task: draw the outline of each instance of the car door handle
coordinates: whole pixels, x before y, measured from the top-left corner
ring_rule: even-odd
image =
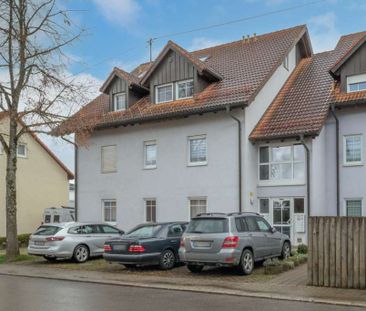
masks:
[[[179,240],[177,239],[173,240],[170,240],[170,242],[175,243],[175,242],[179,242]]]

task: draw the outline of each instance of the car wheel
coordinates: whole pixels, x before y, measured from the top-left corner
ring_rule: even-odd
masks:
[[[87,246],[85,245],[78,245],[75,249],[74,251],[73,258],[76,263],[82,263],[86,262],[89,258],[89,250]]]
[[[123,266],[127,269],[131,269],[136,268],[136,265],[134,264],[123,264]]]
[[[254,257],[253,253],[249,249],[245,249],[243,252],[240,263],[239,267],[239,272],[244,275],[249,275],[253,272],[254,266]]]
[[[204,266],[205,265],[194,265],[188,264],[187,267],[188,270],[193,273],[199,273],[203,270]]]
[[[160,260],[159,265],[161,269],[166,270],[172,269],[175,265],[176,261],[176,258],[174,252],[171,250],[166,250],[164,251],[163,251],[160,257]]]
[[[44,258],[45,259],[49,262],[56,262],[57,260],[57,258],[55,257],[43,256]]]
[[[286,242],[283,243],[283,245],[280,258],[282,259],[286,259],[291,256],[291,247],[290,243],[286,241]]]

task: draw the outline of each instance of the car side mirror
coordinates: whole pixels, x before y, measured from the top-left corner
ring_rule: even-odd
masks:
[[[119,233],[120,235],[124,235],[126,233],[122,230],[120,230]]]
[[[275,233],[276,232],[276,228],[272,227],[271,227],[270,231],[272,232],[270,233]]]

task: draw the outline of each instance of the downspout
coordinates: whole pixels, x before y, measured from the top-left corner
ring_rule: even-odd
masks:
[[[238,134],[238,198],[239,206],[238,210],[241,214],[242,210],[242,124],[241,120],[234,116],[230,113],[230,106],[226,106],[226,112],[228,113],[231,118],[237,122]]]
[[[75,169],[74,176],[74,186],[75,196],[74,203],[75,217],[75,221],[78,221],[78,148],[77,144],[75,144],[74,151],[74,171]]]
[[[311,216],[310,205],[310,196],[311,192],[310,177],[310,150],[305,141],[304,140],[304,136],[303,133],[300,137],[300,140],[306,151],[306,171],[307,189],[307,217],[309,217]]]
[[[331,106],[331,112],[333,117],[334,117],[336,124],[336,193],[337,197],[336,198],[337,216],[340,216],[340,175],[339,164],[340,160],[339,151],[339,120],[336,114],[335,106],[333,103]]]

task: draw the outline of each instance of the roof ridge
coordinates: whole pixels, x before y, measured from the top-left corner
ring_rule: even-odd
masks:
[[[293,30],[297,28],[305,28],[306,26],[306,24],[301,24],[303,25],[299,25],[292,27],[284,29],[273,31],[266,33],[258,35],[257,33],[256,38],[260,38],[266,36],[277,34],[279,33],[288,31]],[[209,47],[204,48],[196,50],[190,51],[190,53],[196,53],[201,52],[205,50],[222,47],[224,46],[242,42],[243,40],[244,39],[241,39],[237,40],[220,44]]]

